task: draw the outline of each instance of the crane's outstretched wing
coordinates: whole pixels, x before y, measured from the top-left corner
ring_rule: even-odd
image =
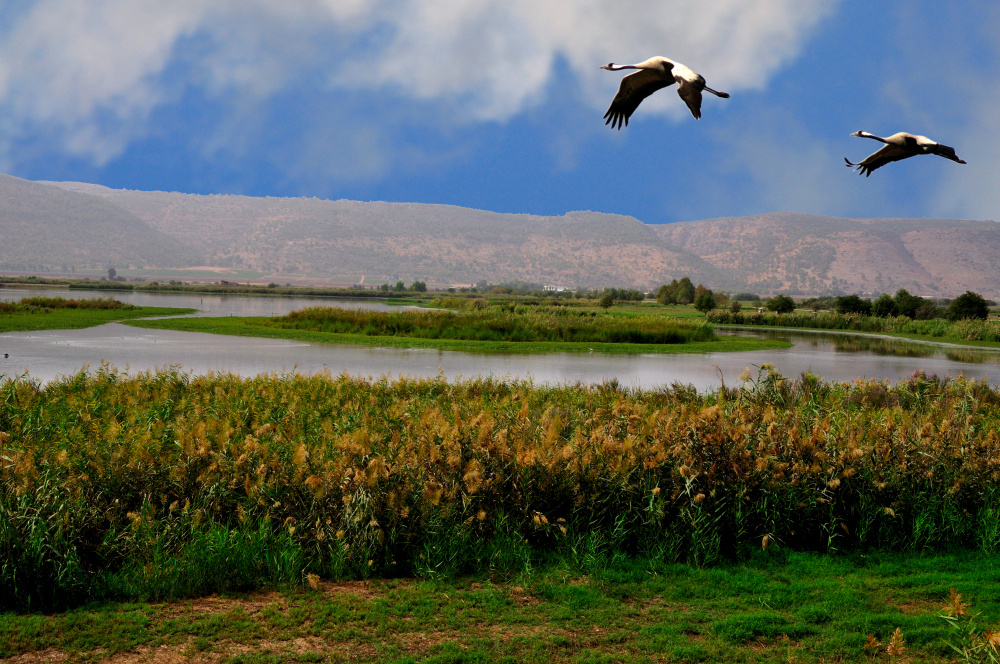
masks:
[[[641,70],[625,76],[622,80],[618,91],[604,116],[608,125],[621,129],[622,125],[627,126],[629,118],[644,99],[656,91],[673,84],[673,80],[663,78],[654,71],[646,70]]]
[[[867,177],[873,171],[888,163],[901,160],[913,156],[916,152],[895,145],[887,144],[858,163],[853,163],[844,158],[848,166],[856,167],[859,174],[863,174]]]
[[[686,103],[692,114],[695,119],[700,119],[701,115],[702,95],[701,90],[696,85],[686,82],[678,82],[678,94],[682,100]]]
[[[965,164],[966,162],[958,157],[954,148],[936,142],[929,150],[932,153],[937,155],[960,163]]]

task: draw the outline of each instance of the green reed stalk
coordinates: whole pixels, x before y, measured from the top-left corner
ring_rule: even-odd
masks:
[[[974,547],[990,552],[1000,543],[1000,433],[1000,392],[982,382],[916,376],[894,385],[879,380],[829,384],[809,375],[790,381],[765,364],[739,386],[699,396],[693,389],[624,390],[616,385],[546,387],[487,379],[449,383],[443,379],[368,380],[343,376],[272,375],[246,379],[228,375],[195,377],[172,370],[128,376],[107,367],[44,385],[23,378],[0,382],[0,596],[7,607],[53,606],[98,597],[173,597],[299,581],[309,573],[338,578],[414,574],[445,577],[472,572],[519,574],[556,552],[582,569],[635,554],[705,566],[760,550],[936,550]]]

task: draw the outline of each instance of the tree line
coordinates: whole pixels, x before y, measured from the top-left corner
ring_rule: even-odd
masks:
[[[950,320],[979,319],[984,320],[988,319],[990,302],[978,293],[968,291],[952,300],[944,307],[928,299],[913,295],[901,287],[894,296],[884,293],[874,300],[861,298],[857,295],[848,295],[837,297],[834,301],[834,310],[838,313],[852,313],[882,317],[903,316],[916,320],[927,320],[935,318],[946,318]]]
[[[810,308],[814,311],[831,308],[838,313],[882,317],[907,317],[914,320],[927,320],[935,318],[945,318],[953,321],[971,319],[986,320],[989,315],[989,307],[994,304],[976,292],[968,291],[943,305],[926,298],[911,294],[903,287],[893,295],[884,293],[874,300],[862,298],[855,294],[832,297],[811,298],[798,304],[788,295],[777,295],[763,302],[759,296],[748,293],[740,293],[730,298],[725,292],[716,293],[701,284],[695,286],[688,276],[660,286],[656,292],[656,301],[660,304],[693,304],[699,311],[706,312],[719,308],[727,308],[737,314],[742,308],[741,300],[762,304],[768,311],[776,313],[790,313],[798,307]]]

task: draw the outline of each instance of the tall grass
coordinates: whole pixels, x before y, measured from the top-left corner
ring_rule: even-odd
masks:
[[[718,324],[749,325],[855,331],[874,333],[895,333],[954,339],[958,340],[1000,342],[1000,321],[964,320],[954,322],[943,319],[915,320],[905,316],[883,318],[856,314],[842,314],[830,312],[812,314],[802,313],[781,314],[771,313],[751,313],[716,311],[707,313],[706,320]]]
[[[453,383],[440,379],[365,380],[351,377],[276,375],[245,379],[228,375],[196,377],[170,370],[130,377],[106,368],[44,385],[22,378],[0,383],[0,604],[22,607],[54,606],[99,597],[173,597],[304,579],[310,573],[332,578],[413,574],[446,576],[468,571],[519,572],[556,550],[585,566],[632,554],[705,565],[760,549],[922,551],[957,547],[996,551],[1000,545],[1000,392],[984,383],[916,376],[895,386],[881,381],[829,384],[809,375],[790,381],[766,366],[743,377],[744,385],[703,396],[682,385],[658,391],[625,391],[614,385],[551,387],[483,379]]]
[[[29,313],[52,309],[110,310],[127,309],[134,309],[134,305],[128,305],[118,300],[111,298],[69,299],[58,297],[48,297],[39,296],[23,298],[17,302],[0,301],[0,314]]]
[[[510,305],[460,311],[421,311],[381,312],[366,310],[352,310],[330,307],[312,307],[261,323],[271,326],[290,329],[377,336],[402,336],[418,338],[481,341],[662,344],[677,344],[692,341],[711,341],[717,339],[711,327],[703,322],[679,321],[659,316],[614,317],[567,309]]]

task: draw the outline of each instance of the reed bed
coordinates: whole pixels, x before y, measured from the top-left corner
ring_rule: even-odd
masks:
[[[0,301],[0,314],[31,313],[54,309],[107,310],[131,309],[136,308],[132,305],[128,305],[118,300],[111,298],[72,299],[58,297],[49,297],[38,296],[23,298],[17,302]]]
[[[707,321],[719,324],[804,328],[855,331],[873,333],[895,333],[969,341],[1000,342],[1000,320],[971,320],[949,321],[945,319],[915,320],[905,316],[885,317],[866,316],[859,314],[842,314],[830,312],[813,314],[801,313],[780,314],[774,313],[752,313],[713,311],[706,315]]]
[[[195,377],[171,369],[129,377],[108,367],[42,385],[22,377],[0,383],[0,605],[45,608],[102,597],[166,598],[321,578],[521,572],[555,554],[583,569],[624,555],[705,565],[758,552],[867,550],[914,551],[966,548],[995,551],[1000,543],[1000,393],[985,383],[914,375],[908,382],[826,383],[809,374],[791,381],[765,366],[745,373],[742,385],[703,395],[681,385],[654,391],[627,391],[616,385],[540,387],[527,382],[363,379],[344,376],[271,375],[247,379],[226,375]]]
[[[659,344],[678,344],[695,341],[712,341],[717,339],[710,325],[703,322],[680,321],[660,316],[610,316],[558,307],[543,307],[511,304],[458,311],[425,311],[379,312],[367,310],[351,310],[332,307],[312,307],[260,323],[265,325],[287,329],[373,336],[401,336],[428,339],[483,341]]]

